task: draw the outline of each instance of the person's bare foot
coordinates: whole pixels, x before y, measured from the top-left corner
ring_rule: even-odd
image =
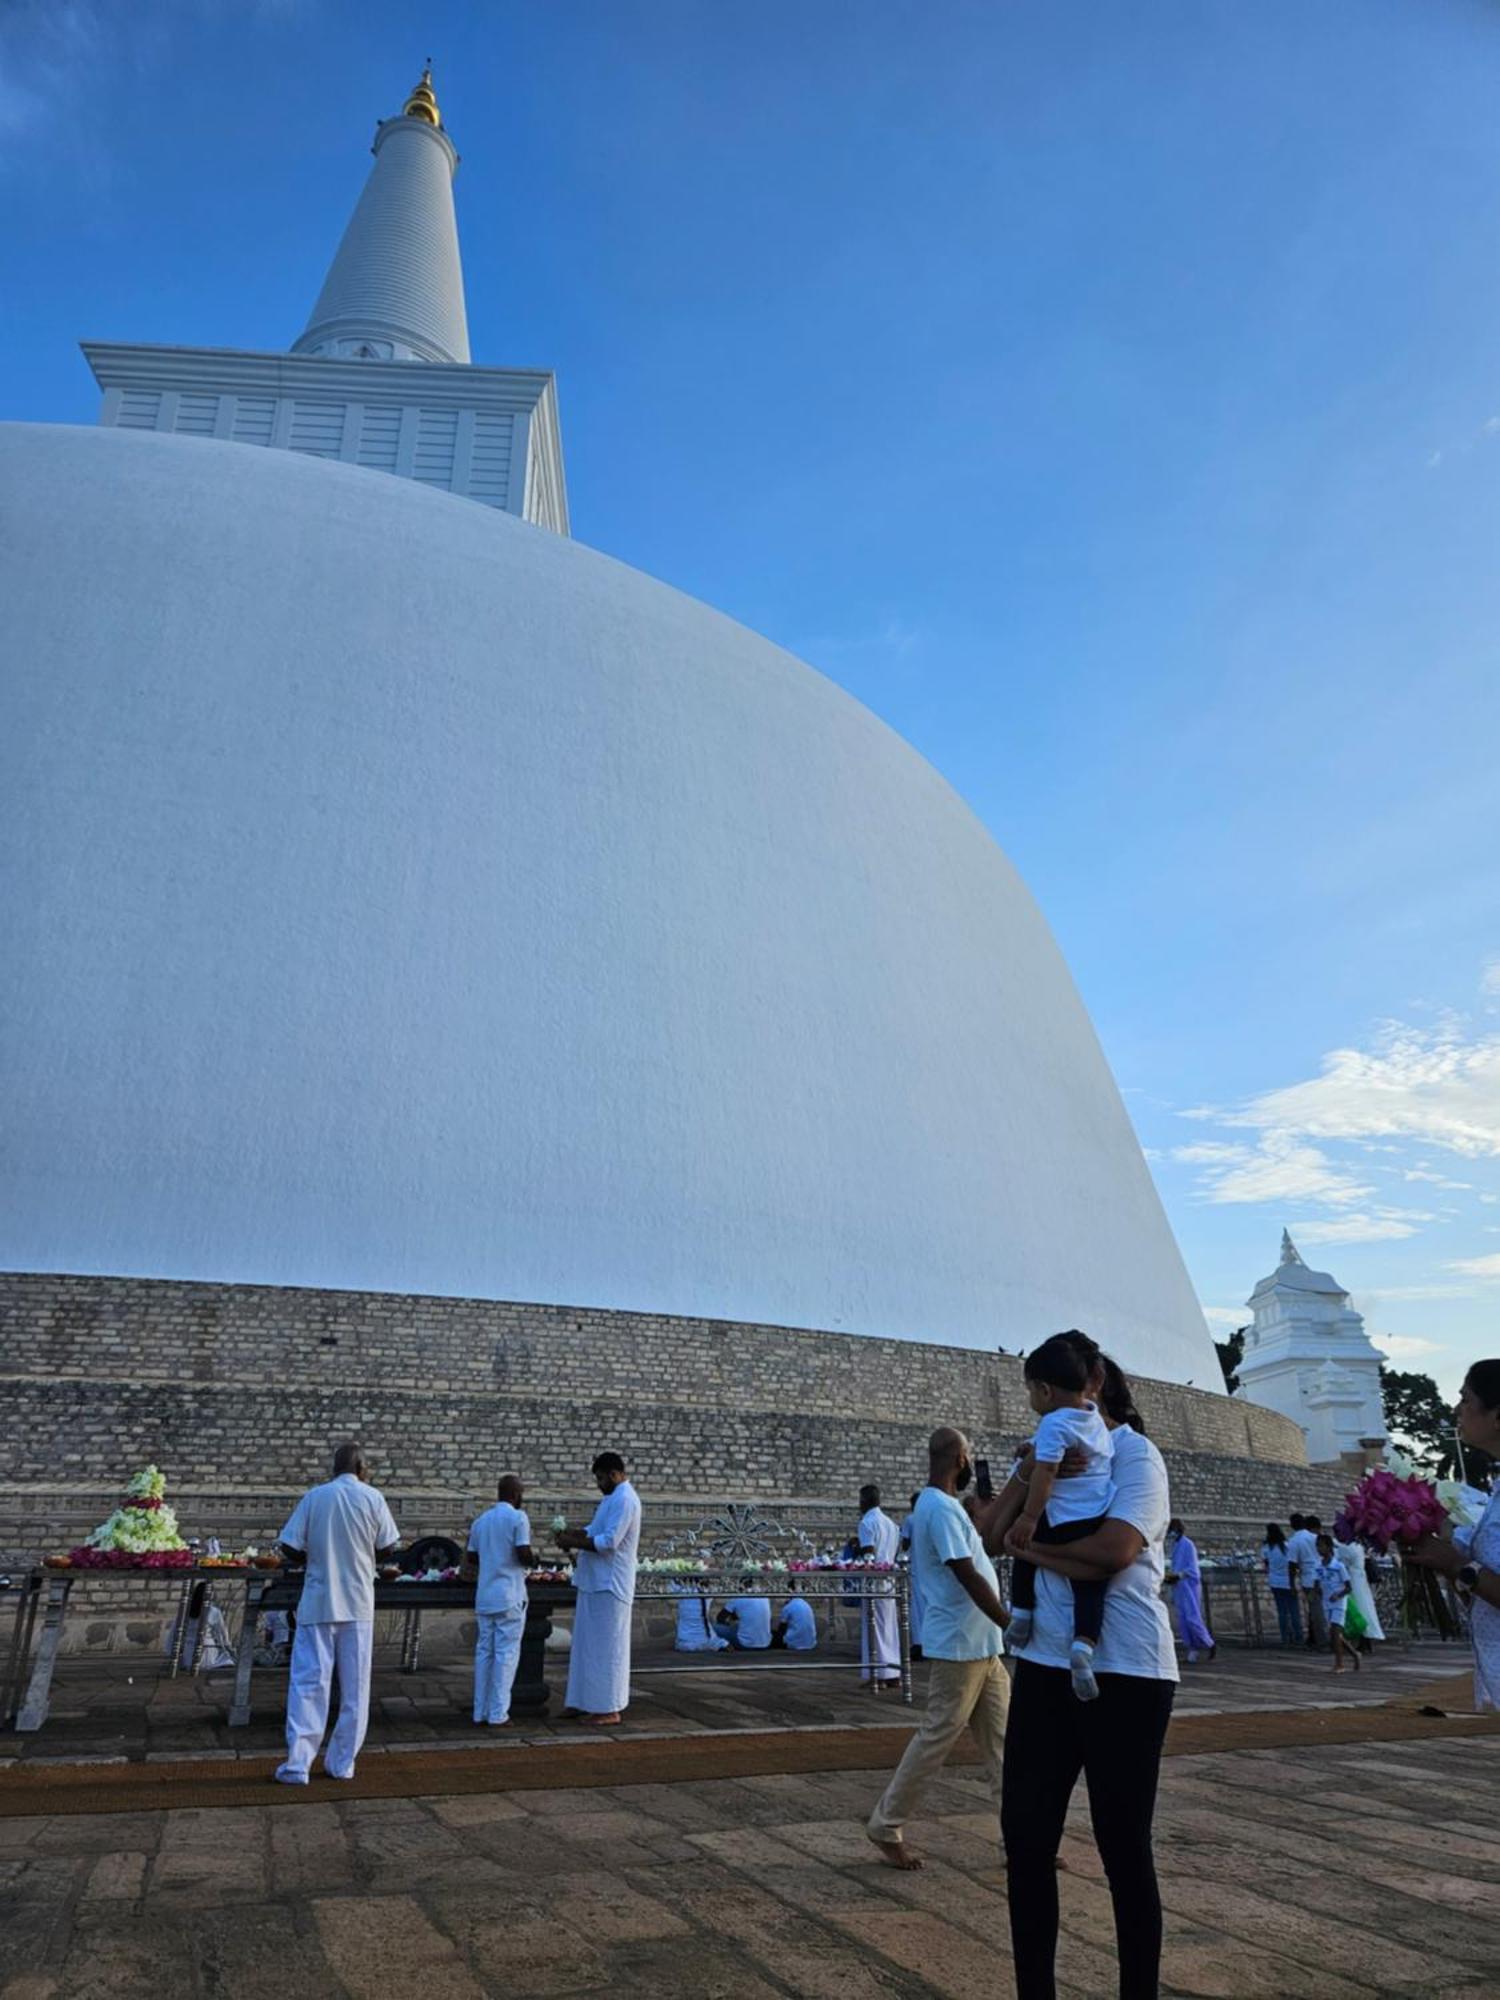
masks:
[[[886,1841],[876,1840],[872,1838],[872,1842],[883,1862],[892,1867],[905,1872],[920,1870],[924,1864],[922,1858],[909,1850],[904,1841]]]
[[[618,1726],[622,1723],[623,1717],[619,1712],[605,1714],[593,1715],[586,1718],[592,1727],[609,1727]]]

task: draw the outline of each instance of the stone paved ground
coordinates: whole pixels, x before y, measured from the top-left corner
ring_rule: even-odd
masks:
[[[935,1786],[920,1833],[931,1860],[922,1874],[901,1876],[876,1863],[859,1828],[881,1775],[845,1773],[685,1784],[0,1821],[0,2000],[178,2000],[178,1995],[275,2000],[346,1994],[357,2000],[479,2000],[480,1996],[655,1994],[702,2000],[889,2000],[928,1995],[1004,2000],[1011,1990],[993,1821],[977,1779],[958,1772]],[[1500,1737],[1468,1741],[1178,1757],[1166,1763],[1158,1828],[1168,1920],[1166,1991],[1179,1995],[1490,2000],[1500,1986]],[[1109,1907],[1081,1809],[1065,1844],[1063,1992],[1078,1997],[1113,1993]]]
[[[0,1768],[9,1760],[104,1759],[163,1761],[233,1755],[261,1758],[281,1748],[286,1671],[257,1670],[253,1722],[243,1730],[227,1728],[228,1675],[166,1678],[154,1660],[69,1656],[58,1665],[49,1720],[40,1733],[0,1736]],[[862,1693],[856,1673],[775,1666],[748,1673],[725,1656],[716,1656],[688,1675],[639,1675],[633,1687],[631,1730],[676,1735],[707,1728],[818,1727],[847,1723],[909,1725],[912,1711]],[[1366,1671],[1334,1677],[1325,1658],[1302,1652],[1223,1647],[1216,1662],[1185,1669],[1177,1710],[1192,1713],[1386,1702],[1463,1664],[1464,1650],[1431,1644],[1383,1647]],[[377,1657],[369,1750],[417,1753],[440,1745],[472,1745],[470,1665],[466,1655],[431,1656],[418,1675],[402,1676],[391,1648]],[[556,1720],[524,1723],[510,1739],[543,1742],[580,1729]],[[683,1664],[684,1657],[659,1648],[638,1653],[637,1666]],[[567,1660],[557,1657],[548,1669],[559,1704]]]

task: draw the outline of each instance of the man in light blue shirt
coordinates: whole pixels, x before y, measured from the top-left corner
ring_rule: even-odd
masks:
[[[758,1650],[769,1649],[771,1642],[770,1602],[766,1597],[742,1596],[727,1602],[715,1624],[718,1631],[735,1650]]]
[[[971,1728],[980,1746],[998,1821],[1009,1685],[1001,1659],[1001,1633],[1010,1616],[1000,1598],[996,1573],[975,1527],[956,1497],[972,1479],[973,1455],[963,1433],[944,1426],[929,1441],[930,1478],[912,1515],[911,1554],[914,1587],[921,1588],[924,1611],[923,1654],[929,1664],[927,1699],[922,1721],[865,1830],[887,1863],[905,1870],[923,1865],[905,1843],[903,1829],[927,1783],[937,1774],[965,1727]]]

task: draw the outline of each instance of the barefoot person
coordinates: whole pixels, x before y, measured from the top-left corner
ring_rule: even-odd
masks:
[[[900,1660],[898,1614],[894,1598],[865,1599],[860,1609],[862,1678],[877,1693],[900,1686]],[[900,1537],[896,1522],[882,1509],[880,1489],[873,1483],[861,1488],[859,1500],[861,1515],[856,1538],[856,1552],[859,1559],[893,1565],[898,1554]]]
[[[1361,1664],[1358,1650],[1347,1643],[1345,1621],[1352,1588],[1350,1575],[1346,1566],[1336,1555],[1332,1536],[1325,1533],[1318,1537],[1317,1547],[1320,1560],[1319,1583],[1325,1620],[1331,1634],[1334,1657],[1334,1672],[1343,1672],[1346,1657],[1351,1658],[1355,1669],[1359,1671]]]
[[[477,1625],[473,1717],[476,1726],[508,1727],[511,1694],[520,1653],[528,1609],[527,1572],[535,1566],[529,1519],[522,1510],[523,1490],[519,1476],[506,1473],[497,1482],[497,1503],[476,1519],[468,1535],[468,1553],[479,1569],[475,1603]]]
[[[347,1441],[335,1453],[332,1480],[304,1494],[278,1539],[292,1560],[305,1558],[306,1570],[291,1655],[286,1717],[287,1756],[273,1775],[280,1784],[306,1785],[326,1729],[333,1674],[337,1670],[340,1707],[324,1760],[325,1775],[333,1779],[351,1780],[367,1727],[373,1642],[374,1578],[377,1562],[395,1555],[400,1535],[383,1496],[371,1485],[360,1445]]]
[[[1485,1513],[1476,1526],[1428,1538],[1407,1553],[1407,1560],[1432,1568],[1449,1578],[1467,1600],[1475,1662],[1475,1705],[1478,1710],[1500,1709],[1500,1481],[1496,1482]],[[1500,1459],[1500,1362],[1500,1358],[1475,1362],[1466,1376],[1454,1414],[1459,1441],[1466,1447]]]
[[[591,1470],[603,1498],[586,1530],[563,1529],[556,1537],[560,1547],[577,1553],[575,1580],[577,1594],[564,1715],[586,1717],[595,1727],[619,1726],[629,1701],[631,1628],[641,1519],[641,1502],[626,1474],[624,1458],[612,1451],[597,1455]]]
[[[1001,1600],[995,1570],[975,1527],[956,1497],[972,1480],[973,1456],[966,1436],[946,1426],[933,1433],[929,1443],[930,1480],[914,1507],[910,1542],[913,1580],[920,1579],[925,1610],[924,1656],[929,1663],[927,1697],[921,1723],[867,1825],[867,1834],[889,1865],[910,1870],[923,1865],[904,1840],[904,1826],[966,1727],[978,1742],[998,1820],[1009,1684],[1001,1660],[1001,1632],[1010,1617]]]

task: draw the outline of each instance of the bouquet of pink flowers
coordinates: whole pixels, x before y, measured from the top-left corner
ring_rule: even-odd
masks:
[[[1440,1533],[1447,1524],[1449,1514],[1432,1483],[1416,1475],[1402,1476],[1384,1466],[1369,1472],[1346,1498],[1344,1510],[1333,1524],[1336,1537],[1346,1542],[1356,1540],[1379,1553],[1386,1553],[1393,1543],[1411,1546],[1430,1534]]]
[[[1442,1534],[1449,1522],[1449,1511],[1433,1483],[1419,1474],[1403,1460],[1399,1471],[1388,1465],[1372,1469],[1346,1497],[1344,1508],[1332,1525],[1335,1539],[1344,1542],[1356,1541],[1380,1554],[1408,1549],[1430,1536]],[[1413,1564],[1404,1566],[1403,1618],[1413,1631],[1424,1618],[1446,1639],[1458,1629],[1434,1571]]]

